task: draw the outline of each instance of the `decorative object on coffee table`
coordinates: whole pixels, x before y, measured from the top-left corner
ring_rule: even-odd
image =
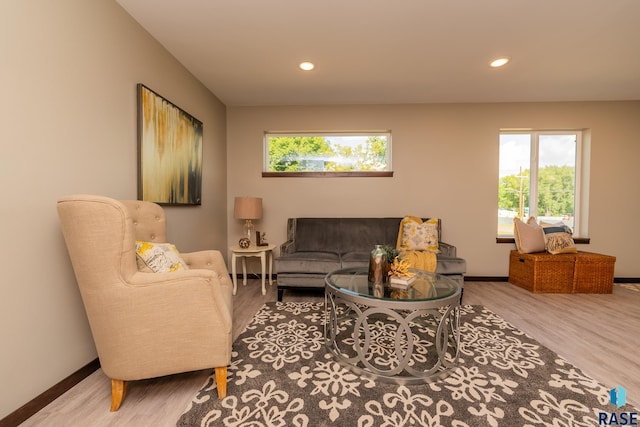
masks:
[[[379,284],[386,283],[387,279],[388,263],[387,257],[387,253],[384,249],[382,245],[376,245],[374,249],[371,252],[369,262],[368,277],[368,281],[375,284]]]
[[[395,257],[390,264],[389,271],[389,276],[388,280],[391,285],[397,285],[406,287],[412,283],[416,278],[415,272],[409,271],[409,263],[399,257]]]

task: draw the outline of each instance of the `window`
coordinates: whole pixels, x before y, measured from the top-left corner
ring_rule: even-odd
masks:
[[[391,167],[391,132],[380,132],[298,133],[284,133],[266,132],[264,143],[264,157],[263,176],[392,176]]]
[[[554,222],[561,221],[573,229],[575,237],[580,235],[579,225],[580,203],[582,131],[550,131],[508,132],[500,132],[499,186],[498,191],[498,216],[497,233],[498,237],[513,237],[513,217],[525,218],[534,215],[539,221]]]

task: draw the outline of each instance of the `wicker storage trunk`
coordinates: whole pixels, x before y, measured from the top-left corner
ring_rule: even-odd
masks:
[[[510,255],[509,274],[509,282],[515,285],[523,288],[535,293],[571,293],[573,288],[573,279],[575,263],[575,254],[563,254],[553,255],[545,252],[526,254],[522,254],[515,250],[512,250]]]
[[[535,293],[612,293],[614,275],[615,257],[601,254],[580,251],[574,254],[562,254],[552,255],[545,252],[526,254],[522,254],[513,249],[510,254],[509,275],[509,282]]]
[[[614,270],[616,258],[611,256],[588,252],[579,251],[576,255],[573,292],[578,293],[612,293],[614,277]]]

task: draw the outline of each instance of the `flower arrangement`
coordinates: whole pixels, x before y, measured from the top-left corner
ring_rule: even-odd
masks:
[[[389,275],[395,276],[399,278],[408,278],[413,277],[415,273],[409,271],[409,264],[406,260],[402,259],[397,255],[390,264],[390,268]]]

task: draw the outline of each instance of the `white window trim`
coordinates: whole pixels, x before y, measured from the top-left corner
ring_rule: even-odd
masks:
[[[586,202],[583,198],[583,188],[588,188],[588,177],[584,172],[583,163],[584,157],[583,129],[571,130],[519,130],[501,129],[499,134],[524,134],[531,135],[530,158],[530,171],[529,216],[533,216],[538,217],[537,207],[538,193],[538,185],[532,186],[531,182],[538,182],[538,175],[539,161],[538,157],[539,149],[539,140],[541,135],[576,135],[575,171],[574,208],[574,222],[573,235],[576,237],[586,237],[587,229],[586,220],[588,216]]]

